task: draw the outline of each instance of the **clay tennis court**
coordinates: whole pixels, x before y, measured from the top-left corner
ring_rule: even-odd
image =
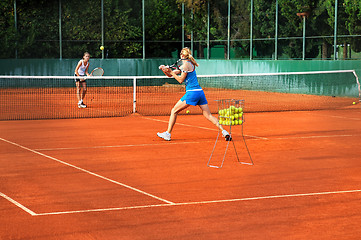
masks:
[[[338,110],[245,113],[244,136],[255,165],[240,165],[237,161],[231,147],[222,169],[208,168],[207,163],[218,131],[200,115],[179,115],[170,143],[156,137],[156,132],[165,130],[168,116],[132,116],[112,118],[0,121],[0,239],[358,239],[361,233],[361,174],[360,149],[361,126],[361,106],[352,104],[348,107]],[[240,127],[234,127],[232,131],[241,160],[248,160],[241,141]]]

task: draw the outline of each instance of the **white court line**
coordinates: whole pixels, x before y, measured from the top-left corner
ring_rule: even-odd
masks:
[[[351,137],[354,135],[333,135],[315,136],[296,137],[292,137],[274,138],[268,138],[256,136],[248,135],[243,135],[248,137],[255,138],[253,139],[247,139],[247,141],[250,140],[281,140],[294,139],[298,139],[317,138],[325,138],[342,137]],[[216,129],[203,127],[185,124],[180,123],[176,123],[176,124],[185,126],[198,128],[215,131],[219,131]],[[145,117],[141,117],[143,118],[155,121],[164,122],[168,123],[167,121],[156,119]]]
[[[317,113],[306,113],[308,114],[322,116],[327,117],[338,118],[343,119],[354,120],[359,121],[361,120],[360,118],[344,117],[345,116],[332,115]]]
[[[286,137],[272,138],[268,139],[271,140],[279,140],[296,139],[304,139],[321,138],[327,138],[344,137],[353,137],[353,135],[325,135],[323,136],[312,136],[296,137]],[[252,140],[257,140],[258,139],[254,139]],[[251,140],[253,139],[249,139]]]
[[[71,150],[90,149],[111,148],[135,147],[152,146],[166,146],[170,145],[187,144],[198,144],[208,142],[214,142],[214,140],[205,140],[205,141],[183,142],[171,142],[156,144],[143,144],[123,145],[103,146],[83,147],[79,147],[57,148],[52,148],[36,149],[33,150],[37,151],[48,151],[67,150]],[[268,140],[283,140],[302,139],[323,138],[347,137],[353,137],[356,135],[325,135],[323,136],[315,136],[293,137],[289,137],[267,138],[255,138],[247,139],[247,141]]]
[[[116,184],[132,190],[148,196],[150,197],[166,203],[169,204],[175,204],[172,202],[164,199],[138,189],[122,183],[116,181],[111,179],[92,172],[76,166],[60,160],[55,158],[39,152],[28,148],[13,142],[7,140],[2,138],[0,138],[0,140],[19,147],[34,153],[50,159],[60,163],[76,169],[84,172],[102,179]]]
[[[130,147],[134,147],[153,146],[160,146],[164,145],[166,146],[170,144],[176,145],[179,144],[188,144],[201,143],[199,142],[170,142],[166,143],[148,144],[136,144],[120,145],[106,146],[102,146],[84,147],[78,147],[60,148],[54,148],[34,149],[34,150],[39,151],[43,151],[62,150],[73,150],[85,149],[89,149],[108,148],[113,148]]]
[[[339,116],[331,115],[319,114],[317,115],[330,117],[344,119],[353,120],[360,121],[361,119],[359,118],[354,118]]]
[[[217,129],[204,127],[192,125],[179,123],[176,123],[176,125],[180,125],[190,127],[198,128],[207,130],[216,131],[220,131]],[[161,122],[168,123],[168,121],[162,120],[146,117],[142,117],[142,118],[155,121]],[[267,138],[257,136],[245,135],[244,136],[255,138],[264,139],[262,140],[267,140]]]
[[[83,213],[94,212],[117,211],[123,210],[140,209],[151,208],[176,206],[197,205],[213,204],[220,203],[236,202],[245,201],[261,200],[268,199],[287,198],[298,197],[315,196],[326,195],[337,194],[354,193],[361,192],[361,190],[346,190],[344,191],[320,192],[312,193],[290,194],[282,195],[278,195],[258,197],[241,198],[235,199],[215,200],[207,201],[189,202],[169,204],[144,205],[138,206],[123,207],[115,208],[94,209],[84,210],[69,211],[42,213],[36,214],[36,216],[59,215],[66,214]]]
[[[15,205],[23,210],[33,216],[36,216],[37,214],[24,206],[18,202],[4,194],[0,192],[0,196],[4,198]]]

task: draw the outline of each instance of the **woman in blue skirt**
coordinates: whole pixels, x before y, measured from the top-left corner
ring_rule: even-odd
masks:
[[[196,73],[195,68],[198,64],[193,57],[189,48],[183,48],[180,54],[183,64],[179,71],[178,69],[173,71],[169,68],[164,68],[162,69],[167,76],[171,76],[175,78],[179,83],[185,82],[186,88],[186,92],[184,96],[177,102],[171,111],[168,127],[167,131],[161,133],[157,133],[158,137],[165,139],[163,140],[171,141],[171,133],[176,122],[177,117],[178,113],[187,108],[191,105],[194,106],[198,105],[201,109],[205,118],[207,119],[217,126],[222,132],[223,137],[227,140],[229,140],[230,136],[228,132],[224,130],[221,124],[219,124],[218,119],[211,114],[208,104],[208,102],[203,91],[198,82]]]

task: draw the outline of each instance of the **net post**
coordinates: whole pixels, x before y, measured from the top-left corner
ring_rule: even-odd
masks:
[[[133,114],[137,113],[136,112],[136,93],[137,79],[135,76],[133,79]]]
[[[356,79],[356,82],[358,86],[359,98],[360,104],[361,102],[361,89],[359,80],[358,75],[357,75],[355,70],[352,71]]]

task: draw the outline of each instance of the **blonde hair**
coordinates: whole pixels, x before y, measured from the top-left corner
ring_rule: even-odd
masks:
[[[187,47],[186,47],[182,49],[181,52],[181,53],[184,57],[192,62],[192,64],[198,67],[199,66],[195,59],[194,58],[191,54],[191,50]]]

